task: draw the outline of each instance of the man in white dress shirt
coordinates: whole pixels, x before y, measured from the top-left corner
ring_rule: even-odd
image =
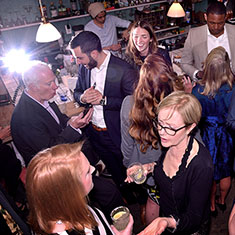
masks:
[[[134,85],[137,79],[137,76],[134,69],[128,63],[117,57],[112,55],[109,51],[103,50],[101,44],[99,37],[93,32],[84,31],[79,34],[71,41],[70,46],[79,66],[77,83],[74,92],[74,99],[82,106],[93,105],[94,110],[91,121],[87,129],[88,136],[96,152],[105,164],[108,170],[112,175],[113,179],[118,186],[122,185],[126,176],[125,169],[122,162],[123,158],[120,147],[121,143],[120,122],[120,110],[123,99],[128,95],[132,94]]]

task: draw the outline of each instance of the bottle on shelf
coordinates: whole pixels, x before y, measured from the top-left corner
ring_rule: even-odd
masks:
[[[89,2],[85,0],[79,0],[80,15],[86,14],[87,13],[89,4],[88,5]]]
[[[56,6],[55,7],[54,2],[51,2],[50,5],[50,9],[49,7],[51,18],[55,18],[58,17],[58,12]]]
[[[65,6],[63,5],[63,1],[61,0],[59,0],[58,13],[59,16],[62,17],[67,16],[67,10]]]
[[[47,18],[48,18],[46,5],[44,4],[42,4],[42,8],[43,14],[42,14],[40,6],[39,7],[40,13],[42,17],[44,13],[44,17]]]
[[[71,11],[72,15],[77,15],[78,13],[77,1],[75,0],[70,0],[71,7]]]

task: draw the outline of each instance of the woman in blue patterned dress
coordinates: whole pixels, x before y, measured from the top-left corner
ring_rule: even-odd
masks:
[[[210,52],[205,62],[203,71],[204,73],[203,77],[193,89],[192,93],[198,98],[202,106],[202,117],[200,122],[200,126],[202,138],[213,159],[214,169],[214,181],[211,192],[211,211],[215,213],[216,212],[215,203],[223,212],[226,208],[225,199],[231,184],[232,148],[232,139],[225,124],[228,112],[228,108],[231,100],[232,93],[235,89],[234,76],[231,70],[229,56],[223,47],[217,47]],[[219,183],[220,194],[216,200],[216,183]]]

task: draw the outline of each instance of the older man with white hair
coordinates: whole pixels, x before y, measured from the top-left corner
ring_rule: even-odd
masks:
[[[89,123],[92,113],[91,109],[84,118],[82,113],[69,119],[65,114],[61,113],[55,102],[47,102],[56,95],[57,86],[55,82],[56,77],[47,64],[38,61],[34,61],[32,66],[24,73],[23,80],[26,87],[13,113],[11,124],[11,130],[13,141],[24,160],[27,167],[29,162],[34,155],[41,150],[61,143],[70,143],[75,142],[81,139],[82,135],[80,128],[84,127]]]

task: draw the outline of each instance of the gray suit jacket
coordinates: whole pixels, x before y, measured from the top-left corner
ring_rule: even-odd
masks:
[[[207,25],[204,25],[199,27],[191,29],[185,42],[181,60],[181,66],[184,72],[190,76],[193,79],[193,75],[196,70],[202,70],[203,64],[208,54],[207,41]],[[234,48],[233,44],[235,41],[235,25],[225,24],[226,29],[227,31],[229,44],[231,52],[232,69],[235,74],[235,46]]]

